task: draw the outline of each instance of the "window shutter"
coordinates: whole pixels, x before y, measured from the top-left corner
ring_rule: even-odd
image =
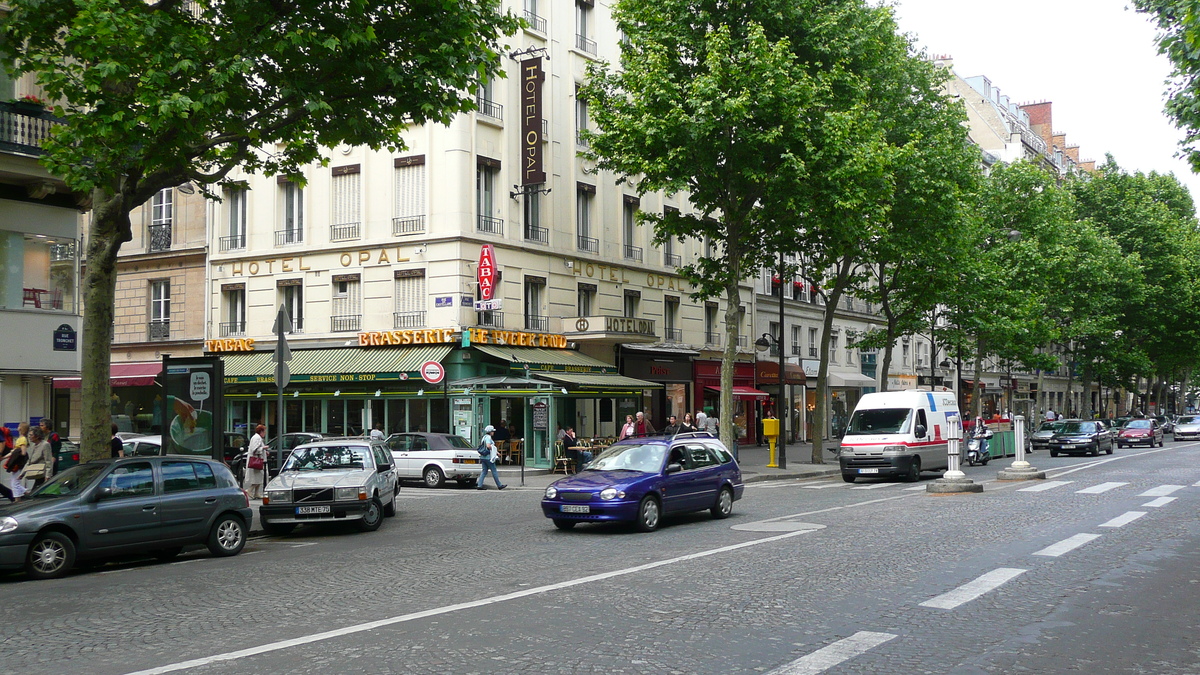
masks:
[[[425,215],[425,165],[421,163],[395,167],[395,217],[404,218]]]
[[[426,294],[426,277],[418,276],[399,277],[395,279],[395,311],[399,313],[418,312],[425,311]]]
[[[360,207],[361,173],[354,172],[333,176],[332,181],[333,203],[333,224],[337,225],[357,223],[361,222],[360,217]]]

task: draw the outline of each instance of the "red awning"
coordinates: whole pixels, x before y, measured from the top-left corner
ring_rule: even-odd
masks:
[[[747,399],[754,399],[759,398],[766,399],[771,397],[769,393],[747,386],[739,386],[735,385],[732,388],[734,398]],[[721,390],[719,386],[708,386],[706,389],[719,392]]]
[[[156,376],[162,371],[162,362],[151,362],[149,363],[119,363],[110,365],[110,386],[139,386],[154,385]],[[57,388],[77,389],[81,387],[81,378],[77,377],[69,378],[55,378],[53,386]]]

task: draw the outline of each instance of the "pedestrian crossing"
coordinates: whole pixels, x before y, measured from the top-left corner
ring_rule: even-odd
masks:
[[[1162,507],[1177,498],[1169,496],[1190,486],[1185,485],[1161,485],[1146,489],[1146,484],[1134,486],[1130,482],[1108,481],[1090,485],[1072,480],[1046,480],[1044,481],[1031,481],[1031,485],[1017,489],[1016,492],[1038,493],[1067,490],[1082,495],[1095,495],[1126,490],[1139,490],[1136,496],[1157,498],[1143,505],[1149,507]],[[799,484],[792,482],[776,482],[753,484],[753,487],[765,489],[786,489],[825,490],[834,489],[867,490],[926,491],[928,480],[915,484],[897,481],[890,481],[866,483],[847,483],[840,481],[818,481]],[[1190,487],[1200,487],[1200,482],[1196,482]]]

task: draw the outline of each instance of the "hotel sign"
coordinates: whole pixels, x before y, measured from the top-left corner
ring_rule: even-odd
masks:
[[[545,183],[546,175],[543,165],[542,128],[542,88],[545,79],[540,56],[521,61],[521,111],[522,115],[521,140],[521,185],[525,186]]]

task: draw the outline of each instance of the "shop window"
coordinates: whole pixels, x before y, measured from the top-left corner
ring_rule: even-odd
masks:
[[[75,310],[78,272],[76,245],[73,240],[25,234],[17,232],[0,231],[0,291],[0,307],[62,311],[71,312]]]

